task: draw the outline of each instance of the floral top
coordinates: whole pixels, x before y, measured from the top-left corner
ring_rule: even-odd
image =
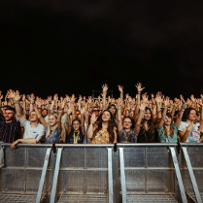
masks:
[[[110,142],[109,135],[108,131],[106,131],[102,129],[100,130],[99,130],[95,136],[92,141],[93,144],[109,144]]]

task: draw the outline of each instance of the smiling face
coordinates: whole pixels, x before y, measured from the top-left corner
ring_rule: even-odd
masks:
[[[47,109],[44,109],[42,112],[42,116],[45,117],[46,117],[48,113]]]
[[[49,117],[48,122],[50,126],[54,126],[57,122],[57,118],[53,115],[49,115]]]
[[[188,120],[193,121],[195,121],[197,117],[196,115],[196,111],[195,110],[191,110],[188,117]]]
[[[151,118],[151,112],[148,108],[145,112],[144,117],[145,120],[150,120]]]
[[[132,122],[130,118],[125,118],[123,121],[123,127],[126,129],[130,129],[132,125]]]
[[[72,128],[73,126],[74,131],[78,131],[81,125],[79,121],[78,120],[74,120],[76,121],[73,121]]]
[[[111,117],[111,115],[108,111],[104,111],[102,115],[102,120],[103,122],[107,122],[110,121]]]
[[[109,110],[112,114],[113,116],[115,114],[116,110],[117,109],[113,106],[112,105],[109,109]]]
[[[167,116],[166,115],[164,122],[164,124],[168,126],[169,125],[170,125],[172,120],[171,117]]]

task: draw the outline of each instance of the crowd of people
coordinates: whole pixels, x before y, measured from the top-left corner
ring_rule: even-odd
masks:
[[[80,95],[77,99],[74,94],[70,96],[60,97],[60,99],[56,93],[53,97],[49,96],[45,99],[39,98],[33,94],[27,95],[20,95],[19,91],[9,89],[4,96],[0,91],[0,141],[7,143],[11,143],[11,147],[14,148],[20,143],[30,144],[43,143],[47,144],[60,143],[80,144],[85,143],[99,144],[122,143],[151,143],[158,142],[163,143],[170,142],[174,143],[181,142],[194,142],[199,143],[203,141],[203,95],[196,99],[193,95],[185,100],[181,94],[179,98],[171,99],[160,92],[149,95],[141,92],[145,89],[140,82],[135,85],[136,97],[134,98],[126,93],[124,98],[123,86],[117,85],[120,95],[118,99],[107,96],[108,88],[107,84],[102,85],[102,94],[96,98],[89,97],[87,98]]]

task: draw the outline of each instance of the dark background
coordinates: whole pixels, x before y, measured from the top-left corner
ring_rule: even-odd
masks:
[[[17,89],[22,93],[33,93],[42,97],[59,93],[60,96],[73,94],[91,95],[93,89],[101,89],[102,83],[107,83],[117,98],[118,94],[117,84],[123,85],[125,93],[135,96],[136,92],[135,83],[142,82],[146,92],[153,93],[160,91],[173,98],[182,94],[186,97],[194,93],[198,98],[203,88],[202,78],[203,54],[203,21],[202,2],[188,1],[183,2],[142,0],[138,2],[134,0],[128,1],[98,0],[87,1],[81,0],[58,1],[54,0],[17,0],[2,0],[0,4],[0,65],[1,69],[0,82],[0,87],[4,95],[9,88]]]

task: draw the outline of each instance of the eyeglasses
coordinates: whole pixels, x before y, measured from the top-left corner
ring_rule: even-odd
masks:
[[[101,110],[94,110],[91,112],[99,112]]]
[[[112,107],[108,109],[116,110],[114,107]]]

